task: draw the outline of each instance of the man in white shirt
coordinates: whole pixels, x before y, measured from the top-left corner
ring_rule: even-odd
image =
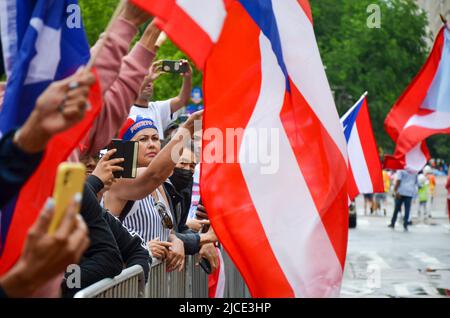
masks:
[[[176,120],[176,112],[187,105],[190,98],[192,87],[192,69],[188,61],[182,60],[183,63],[187,63],[188,67],[188,72],[179,74],[183,77],[183,83],[180,92],[176,97],[163,101],[150,101],[153,95],[154,82],[160,75],[164,73],[162,70],[162,61],[157,61],[153,63],[149,73],[145,78],[143,82],[137,99],[131,109],[129,116],[139,115],[145,118],[149,118],[153,120],[158,130],[161,139],[164,139],[164,131],[166,130],[170,123]]]

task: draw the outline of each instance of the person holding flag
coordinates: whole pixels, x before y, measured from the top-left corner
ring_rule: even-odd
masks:
[[[0,144],[0,208],[20,191],[22,187],[37,168],[42,159],[46,147],[53,136],[74,126],[83,119],[86,108],[89,88],[95,81],[94,74],[84,69],[80,69],[77,73],[65,79],[53,83],[38,97],[35,107],[25,123],[19,129],[15,129],[0,138]],[[81,204],[79,196],[70,207],[56,235],[52,236],[46,233],[54,210],[54,202],[49,199],[40,212],[40,216],[30,230],[21,257],[12,269],[0,277],[0,298],[9,297],[30,297],[41,287],[48,283],[50,279],[62,272],[69,264],[77,263],[89,244],[86,225],[82,218],[77,217],[75,206]],[[24,213],[19,210],[14,213]]]
[[[69,28],[66,22],[66,10],[69,5],[77,4],[76,0],[56,1],[48,1],[40,0],[16,6],[8,6],[1,11],[2,19],[10,28],[2,28],[2,41],[4,45],[6,70],[8,78],[0,120],[0,132],[6,136],[29,120],[37,127],[44,124],[48,131],[54,130],[53,134],[49,134],[38,141],[41,147],[46,146],[39,166],[22,188],[20,193],[3,205],[1,216],[0,275],[7,273],[18,260],[27,234],[45,201],[52,191],[57,166],[69,156],[89,129],[99,112],[102,104],[102,94],[98,80],[89,89],[92,79],[72,78],[60,87],[61,92],[49,96],[41,95],[47,88],[55,90],[53,82],[69,76],[83,65],[92,64],[95,56],[91,59],[84,28]],[[62,276],[62,272],[39,291],[39,296],[57,296]],[[17,136],[19,143],[22,137],[30,136],[26,129],[21,129]],[[91,243],[96,240],[95,228],[90,227]],[[71,128],[64,131],[59,123],[61,118],[63,124],[72,124]],[[109,234],[106,222],[102,221],[102,231]],[[66,103],[60,102],[61,94],[67,92],[67,96],[62,96]],[[93,248],[98,250],[99,244],[92,244]],[[37,138],[42,135],[37,132],[33,137]],[[58,104],[51,109],[52,101]],[[47,96],[47,100],[42,101],[41,96]],[[43,151],[42,147],[35,151]],[[85,98],[80,102],[79,97]],[[79,111],[73,108],[79,107]]]
[[[0,141],[0,186],[2,190],[0,194],[0,208],[17,193],[35,170],[41,161],[46,147],[50,140],[55,134],[68,129],[82,120],[86,109],[89,88],[95,81],[94,75],[86,70],[80,69],[76,74],[65,79],[51,84],[36,101],[36,106],[27,120],[20,129],[15,129],[3,136]]]

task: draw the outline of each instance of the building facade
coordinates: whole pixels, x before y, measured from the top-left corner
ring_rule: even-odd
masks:
[[[450,0],[416,0],[420,8],[424,9],[427,13],[429,23],[428,28],[434,39],[443,25],[439,15],[442,14],[450,21]]]

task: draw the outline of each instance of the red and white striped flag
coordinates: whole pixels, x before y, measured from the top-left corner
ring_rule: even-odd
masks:
[[[223,257],[220,249],[216,247],[216,251],[218,256],[218,268],[212,274],[208,275],[208,292],[209,298],[224,298],[225,290],[226,279],[225,272]]]
[[[349,174],[348,181],[348,186],[349,198],[352,202],[358,194],[384,193],[384,189],[381,163],[374,134],[373,133],[371,121],[368,109],[368,105],[366,96],[366,92],[355,105],[349,109],[345,115],[341,119],[348,147]]]
[[[425,166],[430,157],[426,144],[425,139],[435,134],[450,134],[450,28],[443,27],[438,35],[431,53],[422,69],[390,111],[385,121],[385,129],[389,135],[396,143],[395,151],[393,156],[385,156],[385,168],[400,169],[408,168],[412,170],[419,171]]]
[[[316,42],[309,5],[307,0],[176,0],[164,1],[132,0],[160,18],[160,24],[169,36],[204,70],[205,105],[201,183],[201,195],[217,235],[244,278],[253,297],[331,297],[339,295],[346,253],[348,224],[347,189],[347,158],[346,143]],[[260,152],[261,148],[267,147],[272,166],[260,160],[253,161],[245,159]],[[238,141],[221,152],[221,140],[228,139],[230,132],[238,135],[230,139]]]

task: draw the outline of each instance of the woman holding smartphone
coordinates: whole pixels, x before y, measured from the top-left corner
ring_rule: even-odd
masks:
[[[161,144],[158,131],[152,119],[137,116],[129,118],[120,131],[119,135],[121,139],[139,142],[138,159],[138,170],[136,179],[118,179],[104,196],[104,206],[122,220],[126,227],[136,232],[146,241],[153,257],[163,260],[169,258],[168,266],[169,270],[184,269],[184,243],[174,235],[172,218],[169,208],[169,204],[162,185],[172,172],[183,149],[184,140],[190,140],[194,130],[194,120],[201,120],[202,112],[197,112],[190,117],[167,145],[161,151]]]

